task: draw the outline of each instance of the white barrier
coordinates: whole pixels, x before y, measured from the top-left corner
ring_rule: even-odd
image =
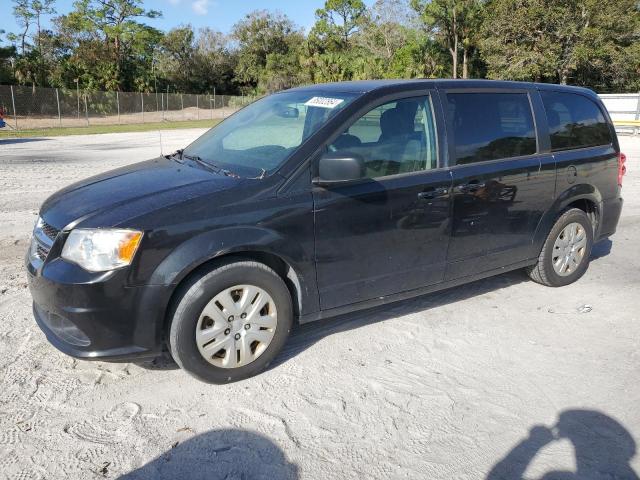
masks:
[[[603,94],[599,95],[606,107],[616,127],[616,132],[624,134],[640,134],[640,93],[632,93],[630,94]]]

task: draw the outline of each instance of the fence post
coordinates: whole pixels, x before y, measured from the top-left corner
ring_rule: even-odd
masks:
[[[57,103],[58,119],[58,123],[61,128],[62,125],[61,118],[61,114],[59,98],[59,89],[56,88],[56,99]]]
[[[196,102],[197,116],[197,120],[201,119],[200,118],[199,111],[199,95],[196,95]]]
[[[85,108],[85,113],[87,126],[88,128],[90,124],[89,121],[88,108],[87,101],[87,95],[86,93],[83,95]]]
[[[213,117],[213,112],[214,104],[211,97],[209,97],[210,108],[210,112],[211,120],[213,120],[214,116]]]
[[[12,104],[14,119],[15,125],[15,129],[18,130],[18,123],[16,109],[15,104],[15,100],[13,86],[10,86],[11,92]]]
[[[216,106],[216,89],[214,86],[213,93],[213,107],[215,110]]]
[[[119,95],[119,91],[116,91],[117,112],[118,118],[118,124],[122,123],[121,122],[120,117],[120,112]]]
[[[182,112],[183,120],[185,120],[185,114],[183,98],[183,94],[181,92],[180,96],[181,102],[181,108]]]
[[[165,93],[161,92],[162,110],[162,121],[164,121],[165,117],[165,107],[164,94]]]
[[[141,94],[141,98],[142,116],[142,123],[144,123],[144,99],[142,91]]]

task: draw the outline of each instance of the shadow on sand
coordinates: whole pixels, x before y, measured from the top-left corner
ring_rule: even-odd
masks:
[[[569,440],[574,447],[576,468],[575,472],[558,470],[545,473],[540,480],[597,480],[601,479],[622,480],[640,480],[630,465],[630,461],[636,452],[636,444],[630,433],[617,421],[599,411],[575,409],[562,412],[554,426],[534,426],[526,437],[508,453],[506,457],[497,463],[489,473],[486,480],[523,480],[527,468],[541,450],[552,442],[563,439]]]
[[[278,446],[269,439],[256,433],[234,429],[214,430],[194,437],[177,445],[145,465],[120,477],[119,480],[142,480],[153,479],[190,480],[245,479],[294,480],[298,478],[298,469],[296,465],[288,462],[284,454]]]

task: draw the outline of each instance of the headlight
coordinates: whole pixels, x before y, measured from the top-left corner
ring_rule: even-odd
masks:
[[[76,229],[71,231],[63,247],[61,257],[80,266],[85,269],[92,272],[101,272],[115,269],[131,264],[143,234],[139,231],[118,229]]]

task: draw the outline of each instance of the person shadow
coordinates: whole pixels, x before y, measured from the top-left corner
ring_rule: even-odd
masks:
[[[118,480],[163,480],[197,480],[201,479],[214,480],[218,479],[295,480],[299,478],[298,467],[288,461],[279,447],[269,439],[257,433],[235,429],[211,430],[176,445],[155,459],[135,470],[120,476]]]
[[[552,442],[564,439],[571,441],[575,451],[576,472],[558,470],[545,473],[541,480],[640,480],[629,463],[636,451],[636,444],[630,433],[617,421],[599,411],[574,409],[562,412],[559,416],[557,423],[552,427],[538,425],[531,428],[529,435],[511,450],[506,457],[494,465],[485,480],[523,480],[527,468],[541,450]]]

